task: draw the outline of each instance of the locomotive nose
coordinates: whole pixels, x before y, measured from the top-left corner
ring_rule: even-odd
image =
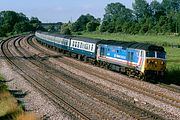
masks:
[[[166,66],[165,63],[166,65],[165,61],[157,59],[146,59],[145,66],[145,70],[156,71],[163,71],[167,68],[164,67]]]

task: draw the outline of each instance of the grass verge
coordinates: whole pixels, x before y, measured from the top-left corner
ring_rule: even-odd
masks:
[[[85,32],[80,36],[92,38],[97,38],[107,40],[111,40],[128,41],[134,41],[148,43],[164,46],[173,46],[180,45],[180,39],[179,41],[180,37],[179,36],[167,35],[134,35],[119,33],[107,33],[91,32],[93,33],[87,32]]]
[[[38,120],[38,119],[35,115],[34,113],[25,112],[23,109],[22,105],[20,105],[15,97],[11,94],[10,93],[8,90],[8,88],[4,81],[4,80],[0,75],[0,120]]]

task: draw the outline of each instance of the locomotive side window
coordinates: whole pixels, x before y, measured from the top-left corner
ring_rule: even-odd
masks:
[[[153,51],[150,51],[146,52],[146,57],[155,57],[155,52]]]

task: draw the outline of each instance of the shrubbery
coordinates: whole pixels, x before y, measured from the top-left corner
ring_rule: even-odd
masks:
[[[37,20],[39,19],[35,17],[33,17],[30,19],[26,17],[23,13],[17,13],[13,11],[4,11],[0,12],[0,37],[8,36],[11,35],[20,33],[25,32],[29,32],[29,31],[33,32],[37,30],[43,30],[43,27],[41,25],[41,21]]]

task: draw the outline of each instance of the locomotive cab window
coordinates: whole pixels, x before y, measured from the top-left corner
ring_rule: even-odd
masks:
[[[166,57],[166,53],[164,52],[157,52],[157,58],[161,58],[165,59]]]
[[[155,52],[153,51],[150,51],[146,52],[146,57],[155,57]]]

